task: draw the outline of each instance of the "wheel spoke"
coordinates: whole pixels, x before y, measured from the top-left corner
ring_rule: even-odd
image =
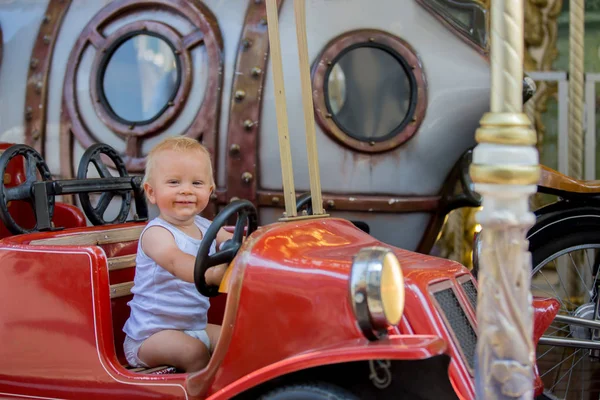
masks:
[[[574,365],[575,358],[572,359],[571,367],[569,370],[569,377],[567,381],[567,387],[565,391],[565,393],[568,393],[568,390],[571,382],[571,378],[574,367],[575,363]],[[578,361],[578,363],[582,360],[584,356],[582,356]]]
[[[563,289],[564,292],[567,296],[567,298],[571,298],[570,294],[561,276],[557,265],[557,269],[556,273],[559,279],[560,284]],[[570,301],[569,302],[571,305],[576,306],[575,304]]]
[[[37,181],[37,161],[32,153],[28,153],[25,157],[26,167],[25,165],[26,175],[26,181],[30,183],[33,183]]]
[[[96,209],[99,216],[102,216],[108,207],[110,203],[114,196],[114,192],[105,192],[101,194],[101,195],[97,205],[95,208]]]
[[[551,390],[555,388],[556,386],[562,379],[566,375],[571,373],[574,367],[580,363],[584,358],[585,360],[585,354],[581,356],[576,363],[572,364],[572,367],[566,372],[557,379],[555,384],[549,389]],[[567,385],[567,391],[566,389],[565,393],[568,393],[568,387]],[[577,353],[573,353],[570,357],[576,354]]]
[[[562,327],[557,327],[552,325],[547,329],[555,328],[555,330],[543,336],[552,336],[552,334],[554,334],[558,332],[564,332],[569,334],[565,337],[567,337],[571,334],[568,325],[566,325]],[[548,332],[547,330],[546,332]]]
[[[113,176],[110,172],[107,167],[101,159],[101,154],[95,154],[91,159],[99,174],[101,178],[107,178]]]
[[[23,184],[15,187],[5,188],[5,198],[7,202],[10,201],[22,200],[29,199],[29,193],[30,185]]]
[[[564,359],[559,363],[558,363],[553,367],[540,376],[543,377],[561,365],[572,357],[574,357],[577,353],[581,351],[581,349],[577,349],[576,351],[566,358]]]
[[[591,318],[590,307],[596,296],[596,282],[599,277],[594,274],[597,251],[600,245],[593,242],[561,249],[544,260],[543,264],[534,265],[531,287],[534,295],[549,296],[554,297],[561,305],[560,313],[581,318]],[[588,349],[578,349],[570,347],[540,345],[538,349],[537,364],[547,392],[561,399],[598,398],[598,373],[600,369],[600,363],[591,362],[593,358]],[[589,336],[589,328],[554,322],[545,332],[544,336],[582,339]],[[583,266],[586,262],[590,267]]]
[[[542,271],[539,271],[539,272],[546,281],[548,285],[552,290],[556,296],[556,299],[561,303],[562,307],[566,310],[568,310],[563,301],[563,298],[558,294],[554,288],[554,285],[551,284]],[[566,293],[567,295],[568,298],[568,293]],[[557,274],[558,276],[558,272],[557,270]]]
[[[235,228],[233,238],[232,238],[235,243],[240,244],[243,242],[244,229],[247,224],[247,220],[248,220],[246,213],[241,213],[238,218]]]
[[[586,290],[587,293],[589,289],[587,286],[585,282],[585,280],[581,275],[577,266],[577,264],[573,258],[572,253],[569,253],[569,259],[570,259],[573,266],[582,283]]]
[[[554,346],[553,346],[549,348],[546,352],[536,358],[538,359],[536,360],[540,360],[546,355],[558,347]]]

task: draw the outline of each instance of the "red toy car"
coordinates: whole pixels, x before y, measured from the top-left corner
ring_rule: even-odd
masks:
[[[209,257],[208,246],[200,246],[196,263],[196,286],[212,296],[208,322],[222,324],[222,335],[206,369],[187,375],[167,366],[148,370],[128,368],[122,352],[122,325],[128,316],[137,242],[145,221],[31,233],[8,237],[0,241],[1,355],[0,394],[14,398],[53,398],[210,399],[249,398],[367,398],[474,399],[473,373],[476,335],[477,284],[467,269],[456,262],[419,254],[384,245],[346,220],[333,218],[312,218],[257,227],[256,208],[242,199],[226,206],[215,219],[202,243],[211,244],[211,237],[234,216],[238,216],[232,245]],[[126,186],[139,195],[138,180],[128,177],[65,181],[38,181],[27,176],[18,187],[36,206],[37,218],[48,218],[49,200],[54,194],[123,191]],[[536,341],[549,325],[559,308],[554,299],[536,299]],[[43,167],[34,150],[21,145],[8,149],[0,158],[0,169],[19,153],[26,157],[25,171]],[[231,264],[220,288],[207,287],[202,278],[207,267],[225,261]],[[16,196],[14,187],[0,186],[2,195]],[[0,200],[0,211],[4,218],[8,211]],[[538,378],[537,393],[542,389]]]

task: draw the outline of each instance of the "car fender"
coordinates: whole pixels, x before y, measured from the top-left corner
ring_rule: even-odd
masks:
[[[590,205],[590,202],[583,202],[570,200],[568,201],[561,200],[534,211],[536,218],[536,222],[529,231],[527,235],[528,240],[533,234],[536,234],[550,226],[559,220],[566,218],[578,216],[587,216],[600,218],[600,207]]]
[[[550,298],[534,297],[532,303],[534,311],[533,316],[534,320],[533,329],[533,341],[534,349],[537,348],[540,339],[544,332],[550,327],[560,308],[560,304],[555,298]],[[534,362],[534,394],[537,396],[542,394],[543,390],[543,383],[539,374],[537,362]]]
[[[392,360],[420,360],[444,354],[447,350],[447,344],[442,338],[432,335],[396,335],[378,341],[370,342],[366,339],[360,339],[344,342],[330,347],[315,349],[308,352],[287,358],[259,369],[210,395],[207,399],[221,399],[230,398],[242,392],[257,386],[272,379],[298,371],[324,365],[360,361],[385,359]]]

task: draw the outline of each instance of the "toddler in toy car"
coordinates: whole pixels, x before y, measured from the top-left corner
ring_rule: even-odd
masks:
[[[215,185],[209,151],[196,140],[185,137],[171,137],[162,141],[148,153],[144,182],[144,188],[148,201],[158,207],[159,215],[148,223],[140,237],[136,259],[136,271],[132,291],[134,295],[129,304],[131,313],[123,328],[125,333],[124,352],[129,364],[136,367],[152,367],[162,365],[170,365],[187,372],[200,370],[207,364],[220,334],[220,326],[207,323],[207,312],[210,305],[208,298],[198,292],[194,283],[194,270],[195,258],[202,240],[211,222],[198,215],[207,205]],[[204,276],[208,285],[219,285],[227,265],[220,265],[209,269]],[[209,255],[215,252],[221,243],[231,238],[232,234],[221,229],[211,247]]]

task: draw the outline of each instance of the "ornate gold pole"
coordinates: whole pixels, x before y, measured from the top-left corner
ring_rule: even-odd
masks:
[[[477,146],[474,150],[470,174],[483,198],[483,207],[476,218],[482,227],[482,251],[480,261],[478,307],[477,305],[478,337],[476,360],[476,398],[481,399],[531,399],[533,395],[533,376],[534,350],[532,338],[532,314],[530,284],[531,258],[524,235],[534,222],[534,216],[529,209],[529,198],[535,191],[539,176],[538,153],[535,147],[536,135],[527,116],[523,113],[522,92],[524,42],[523,38],[524,8],[523,0],[491,0],[491,112],[485,114],[476,133]]]
[[[584,94],[584,4],[585,0],[570,0],[569,31],[569,140],[569,175],[574,178],[578,179],[582,179],[584,138],[583,126],[584,104],[583,106]]]

